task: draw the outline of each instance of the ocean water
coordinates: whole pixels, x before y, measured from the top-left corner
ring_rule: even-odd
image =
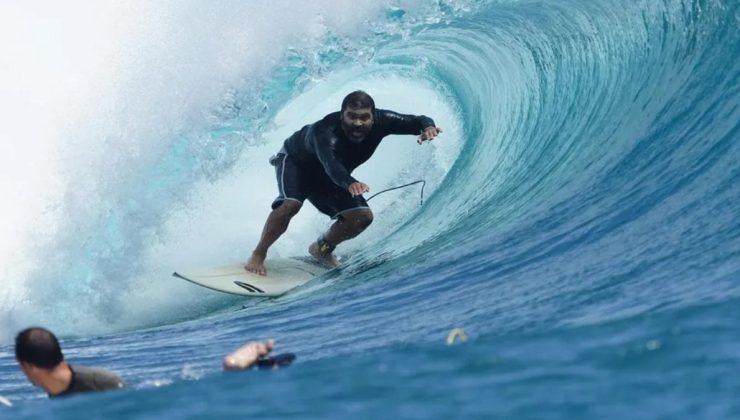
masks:
[[[5,31],[28,35],[2,45],[14,59],[4,62],[3,136],[24,141],[3,142],[4,201],[3,288],[0,303],[0,394],[14,405],[0,408],[1,418],[208,418],[212,417],[393,418],[740,418],[740,143],[740,2],[723,0],[361,1],[350,3],[325,0],[305,5],[289,1],[194,3],[1,6]],[[267,159],[293,131],[337,109],[344,94],[360,87],[374,96],[379,107],[431,116],[445,131],[434,143],[418,146],[411,136],[388,137],[373,158],[354,173],[376,191],[421,179],[427,180],[422,206],[418,185],[383,194],[370,202],[377,217],[367,232],[340,248],[344,266],[276,299],[250,299],[221,294],[171,278],[172,270],[244,261],[255,245],[277,188]],[[114,369],[131,385],[127,390],[52,400],[25,380],[14,361],[12,340],[17,330],[40,324],[58,333],[69,362]],[[295,365],[278,371],[221,372],[221,357],[248,340],[275,338],[277,351],[297,354]],[[307,205],[269,256],[301,255],[330,222]],[[445,339],[452,328],[463,328],[469,340],[447,346]]]

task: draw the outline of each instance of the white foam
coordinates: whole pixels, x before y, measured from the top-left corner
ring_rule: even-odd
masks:
[[[0,341],[12,334],[8,325],[35,290],[26,284],[29,270],[51,262],[38,260],[37,248],[51,243],[52,248],[57,234],[84,236],[75,225],[111,203],[105,202],[141,168],[153,164],[177,133],[199,128],[209,122],[205,116],[228,88],[245,85],[265,74],[288,46],[308,48],[315,46],[330,29],[340,36],[362,30],[362,22],[383,8],[371,0],[358,1],[352,8],[337,8],[335,2],[327,0],[298,3],[280,0],[257,6],[244,2],[214,5],[206,2],[65,2],[0,2],[0,114],[4,122],[0,127],[0,196],[5,197],[0,212],[0,264],[4,283],[0,296]],[[11,323],[46,321],[21,315]]]
[[[287,133],[336,108],[345,92],[362,87],[376,96],[379,106],[411,113],[427,113],[444,126],[445,102],[431,87],[401,79],[369,81],[354,70],[320,83],[296,99],[277,119],[278,130],[264,135],[268,142],[247,152],[230,175],[213,185],[203,185],[192,194],[204,201],[170,215],[166,234],[144,254],[150,261],[132,261],[144,269],[133,278],[121,272],[114,289],[85,272],[82,279],[55,278],[53,283],[38,284],[27,278],[34,268],[44,267],[51,277],[82,258],[103,258],[77,251],[77,257],[64,257],[71,246],[82,248],[85,241],[98,233],[86,224],[117,205],[118,192],[157,162],[180,133],[206,133],[214,122],[210,113],[230,89],[251,88],[289,48],[306,51],[318,48],[329,31],[340,36],[360,34],[384,6],[372,0],[356,1],[351,8],[337,6],[335,1],[296,2],[281,0],[255,6],[247,2],[224,4],[168,2],[70,2],[0,3],[0,114],[6,123],[0,126],[0,171],[0,195],[5,198],[0,214],[0,264],[4,280],[0,298],[0,342],[8,341],[17,328],[39,322],[63,334],[99,333],[155,322],[168,307],[183,309],[192,288],[173,292],[168,274],[184,261],[202,264],[245,257],[254,244],[275,193],[272,169],[265,161]],[[380,148],[373,165],[356,172],[376,191],[402,180],[393,179],[404,166],[399,156],[412,156],[420,150],[434,154],[429,146],[418,149],[413,140],[401,141],[396,148]],[[325,218],[305,210],[274,250],[276,255],[302,253],[308,241],[328,225]],[[58,301],[55,291],[77,282],[84,284],[74,302]],[[129,313],[132,306],[137,316],[111,322],[112,312]],[[90,307],[108,308],[105,314],[89,314]],[[379,197],[376,208],[381,211],[383,198]]]

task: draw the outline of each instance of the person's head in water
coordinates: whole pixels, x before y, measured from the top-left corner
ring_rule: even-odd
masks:
[[[59,342],[52,332],[40,327],[32,327],[22,331],[16,336],[15,345],[15,355],[22,371],[32,384],[45,390],[50,397],[63,396],[84,392],[124,388],[126,384],[115,373],[98,368],[93,368],[82,366],[71,366],[65,359]]]
[[[65,362],[58,340],[51,332],[43,328],[38,327],[34,327],[23,330],[16,336],[15,345],[15,352],[16,358],[22,370],[32,384],[42,386],[44,381],[43,378],[48,375]]]
[[[374,121],[375,104],[373,98],[364,91],[358,90],[347,95],[342,102],[341,113],[342,128],[350,141],[357,144],[361,143],[365,138],[372,128]]]

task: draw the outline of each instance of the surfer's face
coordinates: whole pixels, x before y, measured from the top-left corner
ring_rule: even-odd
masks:
[[[371,108],[355,108],[347,107],[342,113],[342,127],[349,140],[354,143],[358,144],[362,142],[368,134],[372,128],[373,122],[373,114]]]

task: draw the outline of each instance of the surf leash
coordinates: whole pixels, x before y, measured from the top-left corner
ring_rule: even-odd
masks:
[[[425,180],[418,180],[416,181],[402,185],[386,189],[372,195],[365,201],[369,201],[376,196],[390,191],[407,187],[413,185],[421,183],[422,184],[421,191],[420,205],[423,205],[424,195],[424,189],[426,182]]]

